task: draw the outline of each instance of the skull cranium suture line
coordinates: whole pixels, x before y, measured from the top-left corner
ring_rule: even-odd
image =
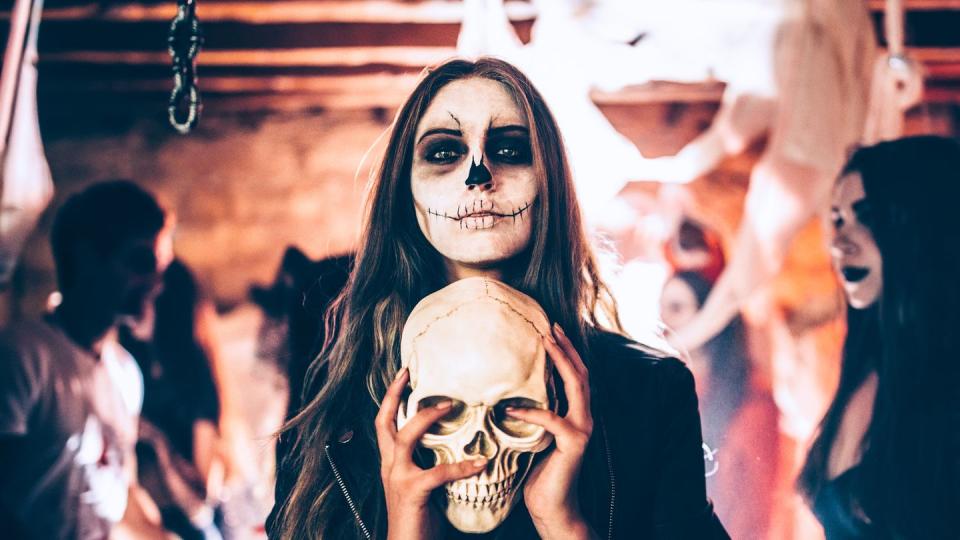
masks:
[[[488,466],[478,475],[445,485],[445,514],[453,526],[462,531],[473,533],[488,532],[502,523],[512,508],[533,455],[548,448],[553,437],[541,427],[521,421],[506,414],[506,407],[552,408],[554,404],[551,379],[541,338],[551,332],[548,319],[538,304],[530,298],[500,282],[485,278],[469,278],[456,282],[425,298],[414,308],[404,327],[401,343],[402,364],[409,368],[411,390],[398,412],[399,429],[420,409],[448,399],[452,404],[450,412],[430,428],[420,441],[421,446],[433,452],[436,464],[451,463],[482,457],[488,458]]]

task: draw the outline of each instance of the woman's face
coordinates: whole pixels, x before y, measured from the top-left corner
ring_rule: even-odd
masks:
[[[862,178],[859,173],[854,172],[841,178],[834,190],[830,216],[833,232],[833,237],[830,248],[832,262],[835,270],[840,278],[850,306],[856,309],[863,309],[872,305],[880,295],[882,287],[882,260],[880,251],[869,227],[871,212],[865,193]]]
[[[660,305],[660,314],[662,320],[670,330],[677,331],[686,325],[695,315],[700,308],[694,291],[684,280],[672,277],[664,286],[661,294]]]
[[[528,121],[502,83],[482,78],[468,78],[449,83],[436,94],[416,128],[411,175],[411,189],[419,227],[428,240],[451,264],[479,268],[494,267],[524,250],[529,244],[532,234],[532,205],[536,204],[539,190],[534,171]]]

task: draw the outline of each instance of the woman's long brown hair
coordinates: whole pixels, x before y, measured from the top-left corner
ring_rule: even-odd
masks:
[[[534,170],[540,184],[538,201],[532,207],[534,230],[530,245],[503,279],[539,302],[551,319],[563,327],[586,359],[587,336],[603,326],[621,331],[614,301],[600,277],[582,222],[560,133],[541,95],[518,69],[498,59],[482,58],[475,61],[451,60],[427,72],[396,116],[382,163],[372,181],[356,262],[347,285],[327,316],[327,343],[311,365],[304,386],[304,408],[284,429],[293,439],[293,451],[282,467],[298,472],[287,500],[280,501],[273,533],[280,538],[331,538],[333,529],[355,530],[333,519],[352,519],[324,455],[324,447],[347,430],[353,431],[349,459],[369,463],[360,488],[350,492],[373,537],[385,536],[386,519],[373,420],[384,392],[400,366],[399,345],[402,328],[410,311],[420,299],[446,285],[443,257],[427,242],[415,219],[410,180],[415,130],[431,100],[441,88],[452,81],[474,77],[499,81],[511,94],[529,122]]]

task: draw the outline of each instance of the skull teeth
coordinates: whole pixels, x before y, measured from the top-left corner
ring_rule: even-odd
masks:
[[[451,503],[462,505],[468,505],[474,508],[489,507],[499,507],[506,503],[512,484],[512,477],[493,483],[484,483],[459,481],[446,485],[446,494]]]

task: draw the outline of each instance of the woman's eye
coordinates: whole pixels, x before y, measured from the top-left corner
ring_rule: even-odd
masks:
[[[529,141],[523,140],[505,140],[495,144],[488,153],[492,155],[493,160],[501,163],[510,164],[528,164],[532,162]]]
[[[837,212],[833,212],[830,217],[830,221],[832,225],[835,230],[839,230],[843,226],[844,222],[843,217]]]
[[[459,145],[447,143],[442,143],[435,145],[430,145],[424,154],[424,159],[428,162],[438,164],[447,164],[452,163],[460,159],[464,152],[463,148]]]

